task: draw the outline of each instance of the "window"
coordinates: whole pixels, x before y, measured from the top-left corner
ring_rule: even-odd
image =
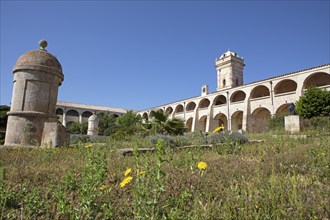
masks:
[[[223,79],[223,87],[227,86],[226,85],[226,81],[227,80]]]

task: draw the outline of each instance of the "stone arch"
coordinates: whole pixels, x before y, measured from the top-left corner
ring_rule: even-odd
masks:
[[[255,87],[252,90],[250,95],[251,99],[255,98],[266,97],[270,96],[270,93],[269,88],[263,85],[259,85]]]
[[[142,115],[142,119],[148,121],[148,113],[146,112],[145,111]]]
[[[173,108],[171,107],[167,107],[169,108],[166,108],[165,112],[168,114],[172,114],[173,110]]]
[[[74,110],[75,109],[71,109],[67,111],[66,114],[68,116],[74,116],[79,117],[79,115],[78,111]]]
[[[198,130],[202,131],[203,132],[207,131],[206,130],[207,120],[207,116],[205,115],[201,117],[198,121],[198,127],[197,125]]]
[[[181,113],[185,110],[184,109],[182,104],[178,104],[180,105],[177,105],[175,109],[175,113]]]
[[[210,104],[210,100],[206,98],[202,99],[199,103],[199,108],[207,108]]]
[[[56,115],[63,115],[64,112],[62,108],[57,108],[55,112]]]
[[[243,121],[243,111],[237,111],[233,113],[231,117],[231,130],[240,130],[242,129]]]
[[[191,116],[186,122],[187,131],[190,132],[192,131],[193,119]]]
[[[215,106],[222,105],[227,103],[227,100],[225,96],[223,95],[220,95],[216,96],[213,102],[214,107]]]
[[[216,122],[216,127],[218,127],[222,125],[223,125],[225,130],[228,130],[227,117],[226,115],[222,113],[217,113],[219,114],[215,115],[214,119],[217,123]]]
[[[255,109],[252,114],[252,130],[256,132],[263,132],[267,130],[268,128],[268,124],[271,117],[271,113],[270,112],[267,108],[262,107],[258,107],[260,108]]]
[[[297,87],[297,83],[293,80],[289,79],[284,79],[286,80],[283,80],[277,83],[274,89],[274,93],[275,95],[278,94],[290,92],[296,91]]]
[[[82,119],[81,117],[82,122],[87,122],[89,117],[92,115],[93,115],[93,113],[89,111],[84,111],[81,115]]]
[[[112,115],[116,118],[120,116],[118,114],[114,114]]]
[[[149,114],[148,118],[151,119],[154,117],[154,110],[151,110]]]
[[[92,114],[93,116],[93,113],[89,111],[85,111],[82,113],[82,117],[87,118],[89,118]]]
[[[193,111],[196,107],[196,106],[195,102],[189,102],[186,107],[186,111]]]
[[[290,104],[288,103],[286,103],[278,107],[275,114],[277,115],[275,116],[285,116],[290,115],[290,113],[288,109],[288,108]]]
[[[330,74],[323,72],[318,72],[309,76],[305,79],[303,89],[306,89],[311,86],[321,87],[322,86],[329,86],[330,84]]]
[[[244,92],[240,90],[239,90],[235,92],[231,95],[230,101],[232,102],[236,102],[243,101],[245,100],[246,96],[245,92]]]

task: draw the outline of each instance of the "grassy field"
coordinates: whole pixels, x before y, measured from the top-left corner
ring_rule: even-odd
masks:
[[[149,146],[148,139],[130,136],[118,140],[108,139],[106,145],[81,143],[72,148],[25,150],[27,149],[0,150],[0,219],[330,219],[330,171],[329,167],[330,155],[330,136],[321,135],[300,139],[292,139],[282,136],[274,137],[270,134],[246,134],[251,139],[261,139],[265,142],[244,144],[230,143],[220,144],[210,148],[196,148],[179,150],[169,147],[163,142],[157,142],[155,152],[127,157],[120,156],[116,149],[128,147],[132,148]],[[190,134],[187,138],[191,144],[201,144],[202,140],[195,134]],[[205,162],[204,166],[197,166],[201,162]]]

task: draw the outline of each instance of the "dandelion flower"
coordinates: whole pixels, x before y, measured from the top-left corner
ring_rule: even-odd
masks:
[[[106,185],[102,185],[98,188],[102,191],[106,189]]]
[[[129,183],[130,183],[133,178],[132,176],[127,176],[129,177],[125,177],[120,184],[120,186],[121,188],[125,186]]]
[[[202,162],[199,162],[197,166],[199,170],[204,171],[207,167],[208,166],[206,162],[200,161]]]
[[[126,170],[124,174],[124,176],[126,176],[131,173],[132,169],[131,171],[131,168],[130,168],[126,169]]]

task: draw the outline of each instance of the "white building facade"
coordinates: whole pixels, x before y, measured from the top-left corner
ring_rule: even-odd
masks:
[[[226,130],[244,130],[258,132],[267,130],[268,123],[271,117],[278,116],[289,115],[288,107],[291,103],[295,103],[303,93],[305,89],[311,86],[315,86],[324,89],[330,90],[330,64],[327,64],[274,77],[243,85],[243,78],[244,60],[232,51],[228,51],[216,59],[215,65],[217,73],[217,91],[213,93],[208,93],[208,86],[202,86],[201,96],[191,98],[136,112],[145,120],[150,120],[154,111],[163,111],[168,113],[170,118],[179,118],[183,119],[189,131],[197,131],[199,130],[207,132],[212,131],[219,126],[223,124]]]
[[[116,117],[119,117],[126,113],[129,110],[122,108],[118,108],[99,106],[95,105],[81,104],[69,102],[57,102],[56,105],[56,115],[58,116],[60,123],[61,123],[66,127],[70,126],[70,124],[75,123],[89,122],[88,121],[89,117],[93,115],[93,114],[104,113],[108,113],[112,114]]]

